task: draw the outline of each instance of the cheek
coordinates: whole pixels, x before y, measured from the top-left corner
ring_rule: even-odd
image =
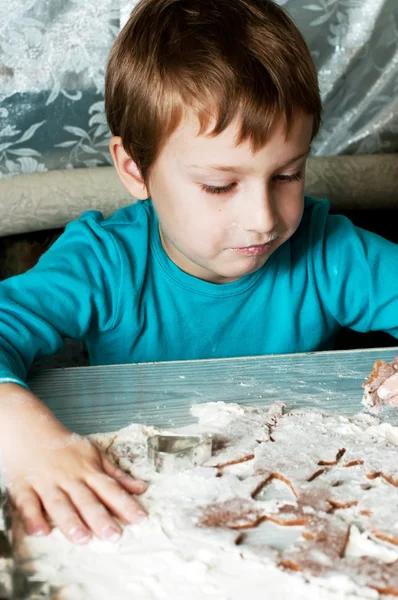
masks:
[[[242,228],[240,227],[238,223],[234,221],[235,222],[230,223],[224,227],[223,228],[223,232],[224,230],[226,234],[231,235],[229,234],[234,235],[237,230]]]
[[[244,241],[247,236],[251,240],[251,234],[245,230],[239,222],[232,220],[230,214],[224,214],[224,211],[219,211],[212,220],[212,226],[210,230],[212,232],[214,243],[223,243],[227,244],[232,243],[237,240]]]
[[[173,207],[169,206],[169,210],[164,211],[164,218],[163,222],[167,231],[168,235],[176,245],[187,250],[190,249],[195,254],[205,255],[209,258],[217,254],[225,239],[227,237],[225,219],[224,215],[213,206],[208,204],[205,200],[197,195],[188,195],[179,202],[173,203]]]
[[[293,196],[288,197],[283,204],[282,218],[287,228],[292,232],[296,230],[300,223],[303,214],[304,206],[304,194],[302,191],[301,193]]]
[[[159,219],[163,227],[167,232],[168,236],[174,239],[179,237],[192,228],[193,214],[193,204],[190,196],[182,186],[178,187],[170,185],[170,179],[166,185],[163,180],[162,185],[153,186],[152,193],[153,204]],[[178,188],[178,193],[175,192]]]
[[[189,201],[184,209],[184,222],[186,225],[186,229],[192,232],[200,234],[210,243],[213,237],[225,237],[226,223],[226,218],[223,211],[218,208],[217,203],[205,197],[200,192],[189,196]],[[230,223],[231,219],[227,222]]]

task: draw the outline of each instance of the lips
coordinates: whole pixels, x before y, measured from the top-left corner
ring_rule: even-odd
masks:
[[[249,256],[256,256],[261,255],[267,253],[272,245],[272,241],[264,244],[242,247],[232,248],[230,249],[237,253]]]

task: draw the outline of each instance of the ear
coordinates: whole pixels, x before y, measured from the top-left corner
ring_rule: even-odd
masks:
[[[122,139],[117,136],[113,136],[109,144],[109,148],[117,172],[120,179],[130,194],[135,198],[142,200],[148,198],[150,194],[149,194],[143,178],[136,164],[123,148]]]

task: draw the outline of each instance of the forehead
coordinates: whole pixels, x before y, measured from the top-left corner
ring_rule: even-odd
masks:
[[[209,123],[207,131],[201,134],[199,120],[192,112],[190,114],[185,115],[178,127],[167,140],[159,156],[159,161],[163,163],[170,161],[186,167],[193,165],[199,167],[208,163],[227,164],[231,161],[235,164],[260,161],[277,164],[286,159],[308,152],[312,137],[313,119],[311,115],[297,114],[287,134],[286,121],[281,118],[272,125],[265,146],[254,152],[250,138],[238,144],[239,135],[241,127],[241,120],[237,118],[223,131],[217,135],[212,135],[214,121]]]

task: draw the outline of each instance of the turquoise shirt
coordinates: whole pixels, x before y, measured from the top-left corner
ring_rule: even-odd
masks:
[[[398,338],[398,246],[376,235],[355,227],[346,217],[328,215],[329,203],[306,198],[303,219],[296,233],[272,254],[263,267],[235,282],[219,285],[200,280],[182,271],[168,258],[161,245],[157,218],[150,201],[144,201],[120,210],[107,220],[97,211],[86,212],[78,221],[73,222],[33,269],[0,283],[0,382],[13,381],[24,384],[28,370],[35,358],[54,353],[61,348],[65,337],[86,341],[91,365],[229,357],[312,351],[331,348],[337,331],[343,326],[359,331],[383,330]]]

